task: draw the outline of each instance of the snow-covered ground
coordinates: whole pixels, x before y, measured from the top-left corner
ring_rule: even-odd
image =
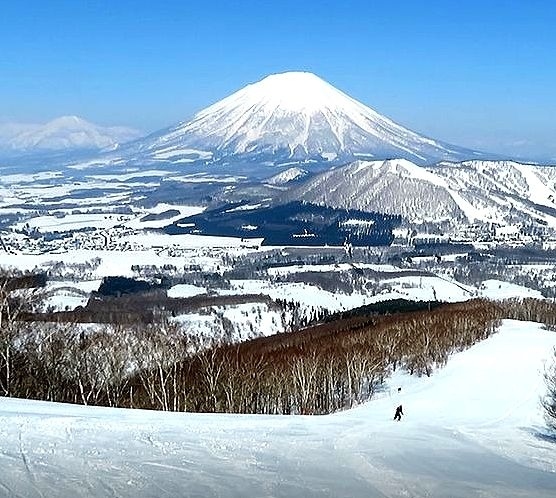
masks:
[[[130,219],[130,216],[110,214],[77,214],[73,215],[65,215],[64,217],[52,216],[38,216],[14,225],[14,228],[20,230],[26,225],[31,228],[39,229],[42,232],[63,232],[87,228],[94,229],[110,228],[122,224]]]
[[[191,239],[181,239],[185,244],[188,240],[194,246],[178,245],[169,247],[157,246],[157,239],[155,235],[151,237],[145,236],[145,243],[150,243],[150,247],[138,250],[118,251],[81,249],[54,253],[32,254],[2,254],[0,262],[0,269],[18,269],[23,271],[37,269],[49,270],[60,264],[70,267],[74,265],[89,265],[92,278],[101,279],[106,276],[135,276],[132,269],[135,265],[150,266],[174,265],[180,269],[185,265],[198,265],[206,271],[215,271],[218,266],[222,264],[222,255],[240,255],[250,251],[239,244],[235,245],[236,239],[231,239],[230,246],[226,246],[226,241],[216,237],[212,240],[202,241],[203,237],[194,235],[184,236]],[[83,272],[78,274],[78,280],[85,280],[89,277]],[[177,248],[182,250],[177,255],[173,255]],[[209,242],[214,242],[215,246],[208,246]]]
[[[378,302],[394,299],[404,299],[418,301],[440,300],[448,302],[466,301],[479,295],[479,291],[472,287],[464,286],[454,281],[434,276],[399,276],[404,271],[399,269],[397,273],[393,271],[393,266],[387,271],[397,276],[380,280],[383,289],[377,293],[369,292],[354,292],[348,295],[344,293],[324,290],[314,285],[302,282],[275,282],[264,280],[231,280],[231,289],[221,292],[227,294],[261,293],[268,295],[272,298],[298,302],[304,307],[325,308],[331,311],[340,311]],[[515,295],[522,295],[524,291],[516,285]],[[313,266],[311,271],[316,271]],[[492,295],[497,295],[493,290]]]
[[[389,264],[373,264],[359,263],[356,265],[348,263],[341,263],[339,264],[316,264],[294,265],[275,267],[268,269],[268,274],[275,276],[303,272],[323,272],[346,271],[351,270],[354,268],[363,268],[385,273],[392,272],[398,272],[402,271],[400,268]]]
[[[291,317],[291,313],[286,313],[283,320],[280,310],[269,306],[265,303],[248,303],[239,305],[219,306],[213,306],[205,309],[201,312],[178,315],[170,320],[181,325],[190,335],[209,340],[228,340],[232,337],[235,342],[241,342],[258,337],[274,335],[285,331],[287,322]]]
[[[421,379],[397,374],[378,399],[351,410],[328,416],[249,416],[179,413],[84,407],[0,398],[0,496],[117,497],[365,497],[553,497],[556,486],[556,441],[545,436],[538,397],[545,391],[541,372],[556,343],[556,333],[545,331],[538,324],[505,321],[499,333],[465,352],[454,355],[445,368]],[[401,385],[405,417],[398,423],[392,421],[397,387]]]
[[[131,228],[138,229],[161,228],[181,219],[204,211],[204,207],[188,206],[176,205],[165,203],[159,203],[151,209],[145,209],[146,213],[131,220],[126,224]],[[179,214],[158,220],[145,220],[144,217],[149,214],[160,214],[166,211],[175,211]]]
[[[541,292],[511,283],[498,280],[490,279],[482,282],[479,289],[482,296],[492,299],[502,299],[516,297],[525,297],[541,299],[543,298]]]

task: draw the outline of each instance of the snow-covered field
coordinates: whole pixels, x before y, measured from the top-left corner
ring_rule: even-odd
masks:
[[[340,292],[331,292],[310,284],[301,282],[274,282],[263,280],[231,280],[231,289],[223,292],[231,294],[254,293],[260,293],[268,295],[272,298],[298,302],[303,306],[317,308],[321,307],[333,311],[341,311],[373,303],[394,299],[404,299],[417,301],[440,300],[451,302],[464,301],[478,296],[480,291],[472,287],[464,286],[454,281],[434,276],[417,277],[413,276],[397,276],[380,281],[384,288],[381,292],[375,294],[371,291],[367,292],[354,292],[348,295]],[[514,295],[521,295],[525,292],[515,285]],[[398,269],[398,274],[403,273],[403,269]],[[393,267],[388,271],[394,275]],[[494,290],[491,295],[496,296]]]
[[[87,497],[315,497],[553,497],[556,486],[556,442],[545,436],[538,397],[544,392],[542,369],[556,342],[556,333],[545,331],[538,324],[506,321],[498,334],[464,352],[454,355],[445,368],[421,380],[398,374],[378,399],[351,410],[329,416],[249,416],[177,413],[85,407],[0,398],[0,496]],[[405,415],[400,423],[392,421],[397,387],[401,385]]]
[[[210,341],[228,340],[230,338],[237,342],[241,342],[258,337],[274,335],[285,331],[287,325],[282,319],[280,310],[274,309],[263,303],[248,303],[239,305],[219,306],[214,306],[204,309],[204,312],[183,314],[171,319],[171,321],[178,323],[191,335]],[[291,315],[287,313],[283,320],[287,321]]]
[[[502,299],[516,297],[525,297],[541,299],[543,298],[542,294],[538,291],[508,282],[490,279],[482,282],[479,289],[482,296],[492,299]]]

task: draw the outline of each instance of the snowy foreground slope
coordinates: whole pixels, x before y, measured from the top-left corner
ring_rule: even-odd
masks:
[[[538,324],[506,321],[496,335],[465,352],[453,356],[447,366],[429,379],[414,379],[398,374],[380,398],[350,411],[322,417],[272,417],[148,412],[84,407],[0,398],[0,496],[43,497],[171,497],[175,496],[216,497],[418,497],[552,497],[556,488],[556,442],[542,436],[543,422],[537,399],[544,391],[541,369],[556,343],[556,333],[544,331]],[[392,422],[395,390],[401,384],[406,417],[399,423]]]

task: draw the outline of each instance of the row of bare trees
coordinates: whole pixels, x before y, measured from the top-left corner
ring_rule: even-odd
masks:
[[[127,326],[32,322],[19,319],[23,310],[34,309],[34,290],[16,291],[0,288],[0,391],[1,395],[84,404],[182,411],[290,414],[324,414],[351,407],[368,399],[392,371],[402,368],[416,375],[431,375],[434,369],[444,365],[451,353],[463,350],[493,333],[502,318],[534,320],[553,326],[556,313],[556,304],[532,299],[512,300],[496,303],[480,300],[444,305],[425,310],[389,315],[355,314],[298,331],[257,339],[239,344],[208,343],[196,339],[175,324],[167,323]]]
[[[194,411],[289,414],[324,414],[350,407],[370,398],[379,384],[396,368],[404,368],[417,375],[430,375],[435,367],[445,364],[450,353],[464,349],[485,338],[495,330],[498,322],[498,307],[486,301],[476,301],[460,305],[446,305],[435,310],[372,318],[340,320],[297,332],[264,338],[237,345],[222,345],[210,348],[182,361],[182,370],[186,375],[183,394],[185,407]]]
[[[351,318],[325,324],[298,332],[283,334],[239,344],[201,344],[174,324],[164,324],[129,327],[97,325],[88,330],[77,324],[14,322],[12,329],[16,333],[3,341],[11,353],[0,375],[4,395],[96,405],[150,408],[162,410],[255,413],[328,413],[349,407],[368,399],[392,369],[405,368],[418,375],[430,375],[434,368],[445,363],[450,352],[467,347],[491,333],[496,325],[496,307],[487,302],[476,302],[460,308],[451,305],[431,311],[372,318]]]
[[[183,410],[175,391],[177,384],[171,376],[176,376],[181,361],[190,354],[190,338],[173,324],[147,325],[130,328],[119,326],[96,326],[89,330],[75,324],[19,322],[15,328],[18,333],[13,337],[9,362],[9,383],[4,369],[0,374],[0,382],[10,388],[3,394],[24,398],[116,407],[121,406],[134,407],[134,386],[131,381],[135,381],[146,399],[141,406],[155,406],[164,410]],[[168,393],[168,387],[172,382],[175,390]]]
[[[546,422],[548,427],[556,434],[556,350],[554,348],[551,363],[546,368],[544,376],[546,387],[546,393],[541,399],[541,405],[543,409]]]

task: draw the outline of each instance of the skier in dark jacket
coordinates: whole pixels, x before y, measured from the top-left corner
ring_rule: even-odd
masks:
[[[403,414],[403,412],[402,405],[399,405],[396,409],[394,419],[394,421],[400,421]]]

